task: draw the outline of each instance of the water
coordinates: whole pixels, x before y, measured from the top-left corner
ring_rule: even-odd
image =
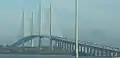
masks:
[[[39,55],[0,55],[0,58],[76,58],[73,56],[68,55],[64,56],[57,56],[53,55],[51,56],[47,55],[49,56]],[[78,57],[81,58],[113,58],[111,57]],[[118,58],[119,58],[119,57],[118,56]]]

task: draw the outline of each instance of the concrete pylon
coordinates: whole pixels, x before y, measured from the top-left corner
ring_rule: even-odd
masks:
[[[33,35],[33,11],[31,14],[30,25],[30,35]],[[34,43],[32,39],[30,41],[32,47],[34,47]]]

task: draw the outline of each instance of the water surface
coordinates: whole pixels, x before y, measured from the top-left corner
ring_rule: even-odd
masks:
[[[74,56],[66,55],[62,56],[54,55],[49,56],[51,55],[8,55],[2,54],[1,53],[0,58],[76,58]],[[111,57],[78,57],[81,58],[113,58]],[[118,56],[118,58],[119,58],[119,57]]]

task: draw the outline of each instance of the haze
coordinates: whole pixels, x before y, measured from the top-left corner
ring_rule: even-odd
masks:
[[[119,45],[120,43],[120,26],[119,20],[120,14],[119,9],[120,11],[119,5],[120,7],[120,0],[80,0],[79,3],[79,32],[80,40],[83,41],[89,41],[101,44],[103,44],[118,47],[120,47]],[[34,34],[38,34],[37,22],[38,18],[38,5],[40,1],[38,0],[0,0],[0,44],[11,44],[17,40],[19,39],[21,28],[21,21],[22,9],[24,9],[25,15],[25,36],[29,34],[29,20],[31,17],[31,12],[34,12]],[[46,12],[49,8],[49,4],[52,3],[52,30],[53,30],[52,34],[55,35],[60,36],[64,36],[62,35],[69,37],[69,38],[73,38],[74,36],[74,0],[52,0],[52,2],[49,0],[43,0],[42,3],[42,34],[49,34],[48,26],[48,22],[46,17],[48,17],[46,13]],[[72,40],[74,39],[69,39]]]

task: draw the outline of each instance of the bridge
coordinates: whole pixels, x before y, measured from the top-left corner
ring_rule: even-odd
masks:
[[[27,48],[24,44],[30,41],[32,42],[33,39],[39,38],[38,42],[39,41],[38,47],[29,47],[30,48],[32,48],[40,50],[41,51],[37,51],[40,52],[42,51],[43,52],[55,53],[58,54],[56,53],[60,54],[58,53],[68,54],[72,55],[73,53],[74,51],[75,53],[75,42],[73,41],[68,40],[71,38],[64,37],[52,36],[51,33],[51,29],[50,31],[50,35],[39,35],[41,34],[37,35],[32,35],[32,31],[33,25],[32,25],[31,26],[31,35],[26,36],[22,36],[19,41],[18,39],[16,42],[6,48],[8,49],[15,52],[21,52],[17,50],[23,49],[21,50],[24,51],[23,54],[27,49],[28,51],[28,47]],[[96,44],[88,42],[87,43],[85,42],[80,42],[79,40],[78,46],[78,50],[81,54],[82,53],[87,56],[106,56],[111,57],[116,56],[116,57],[120,56],[120,52],[119,48],[117,48],[109,46],[101,45],[96,43]],[[44,39],[46,38],[50,40],[49,47],[45,48],[44,49],[41,45],[42,40],[40,39]],[[22,22],[24,22],[24,12],[23,15],[23,20]],[[23,23],[22,28],[24,29],[24,24],[25,23]],[[24,30],[22,31],[23,32],[22,35],[24,35]],[[33,23],[33,19],[31,23],[32,24],[34,24]],[[50,29],[51,27],[51,21],[50,23]],[[42,50],[39,48],[43,48]],[[40,34],[40,29],[39,32]]]
[[[30,35],[32,36],[28,36],[24,37],[18,41],[12,44],[11,46],[14,47],[19,47],[19,46],[24,44],[25,43],[30,41],[31,40],[36,38],[37,37],[42,39],[46,38],[50,40],[50,44],[51,43],[49,47],[49,51],[52,52],[54,50],[58,50],[59,48],[59,52],[57,53],[61,52],[66,53],[73,53],[75,50],[75,43],[76,42],[67,40],[65,39],[69,39],[68,38],[53,36],[39,35]],[[78,47],[79,51],[80,52],[84,53],[88,56],[112,56],[110,57],[115,56],[120,56],[120,52],[118,48],[114,48],[109,46],[105,46],[95,45],[96,44],[92,45],[88,43],[86,44],[87,43],[83,43],[79,42],[79,49]],[[55,46],[53,46],[53,42],[55,42]]]

